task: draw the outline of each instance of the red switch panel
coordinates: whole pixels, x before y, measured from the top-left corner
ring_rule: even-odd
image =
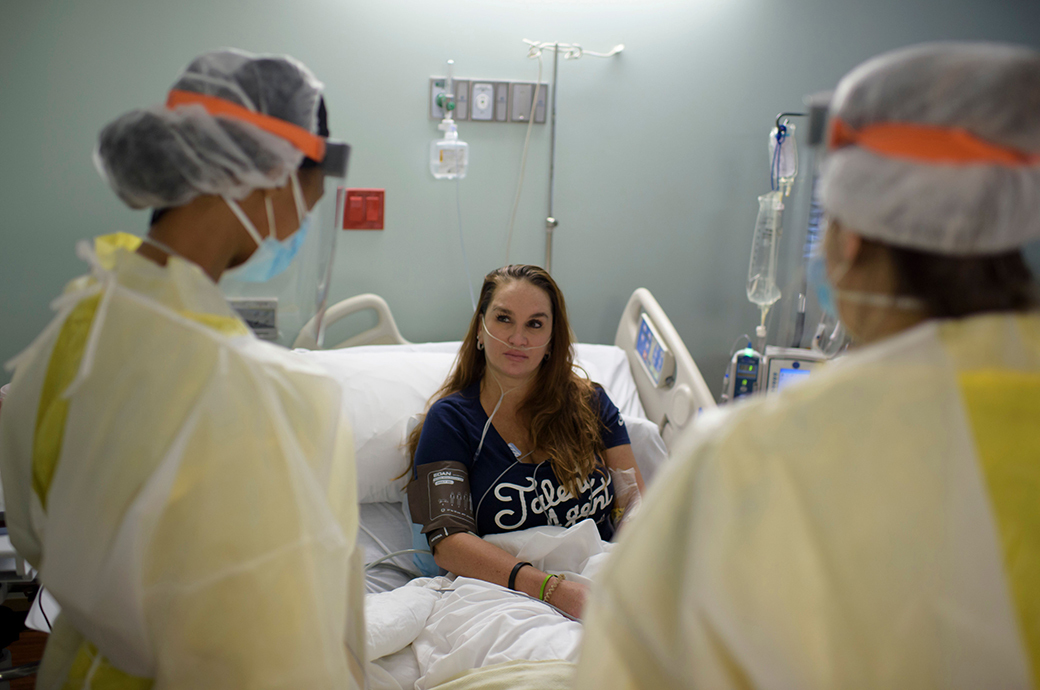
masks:
[[[343,230],[384,230],[384,211],[385,189],[365,189],[347,188],[345,192]]]

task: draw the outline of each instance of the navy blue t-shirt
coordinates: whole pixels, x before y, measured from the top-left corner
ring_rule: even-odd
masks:
[[[614,499],[614,490],[609,474],[602,463],[582,484],[580,497],[575,498],[563,488],[548,461],[537,464],[521,462],[491,423],[478,458],[474,458],[488,416],[479,402],[479,382],[469,388],[435,402],[426,416],[416,454],[416,465],[441,461],[457,461],[467,466],[478,533],[484,535],[547,525],[569,527],[586,518],[594,519],[604,540],[610,540],[614,531],[609,519]],[[602,388],[596,387],[604,446],[610,448],[630,443],[628,434],[618,410]]]

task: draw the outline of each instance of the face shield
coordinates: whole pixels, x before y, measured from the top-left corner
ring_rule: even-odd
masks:
[[[324,340],[324,318],[332,275],[338,227],[336,219],[342,218],[342,201],[334,191],[346,176],[351,147],[344,143],[327,141],[325,155],[319,166],[325,174],[325,193],[308,214],[310,227],[295,258],[285,271],[262,283],[241,282],[232,276],[221,277],[220,288],[230,303],[260,338],[292,348],[299,341],[300,347],[321,348]]]

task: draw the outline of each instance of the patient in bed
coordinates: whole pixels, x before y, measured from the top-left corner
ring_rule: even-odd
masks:
[[[413,520],[422,525],[439,566],[457,575],[493,582],[541,599],[576,617],[581,617],[587,586],[537,569],[484,540],[482,536],[542,526],[570,527],[585,519],[594,521],[603,540],[610,540],[625,511],[635,506],[644,487],[620,413],[603,389],[574,371],[571,333],[562,292],[547,272],[537,266],[513,265],[494,270],[485,277],[478,305],[454,366],[421,424],[410,434],[408,451],[413,459],[413,479],[408,492]]]

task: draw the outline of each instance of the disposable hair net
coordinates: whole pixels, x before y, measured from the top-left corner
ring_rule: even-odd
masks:
[[[1040,53],[1018,46],[982,43],[932,43],[889,52],[864,63],[845,76],[838,85],[830,111],[832,126],[836,118],[855,131],[879,123],[926,125],[964,131],[986,143],[1022,154],[1023,162],[1017,164],[926,162],[901,156],[882,155],[853,144],[829,152],[821,182],[822,203],[828,213],[866,237],[897,246],[948,255],[984,255],[1010,251],[1040,237]]]
[[[222,115],[212,115],[200,104],[189,104],[170,109],[163,105],[128,112],[106,126],[101,132],[95,154],[95,165],[119,197],[131,208],[182,206],[201,194],[225,195],[239,200],[257,188],[279,188],[287,182],[289,173],[299,167],[305,155],[288,140],[245,121]],[[204,54],[193,61],[173,85],[172,91],[184,91],[219,98],[258,114],[268,115],[316,134],[317,114],[323,86],[303,64],[287,56],[257,56],[229,48]]]

